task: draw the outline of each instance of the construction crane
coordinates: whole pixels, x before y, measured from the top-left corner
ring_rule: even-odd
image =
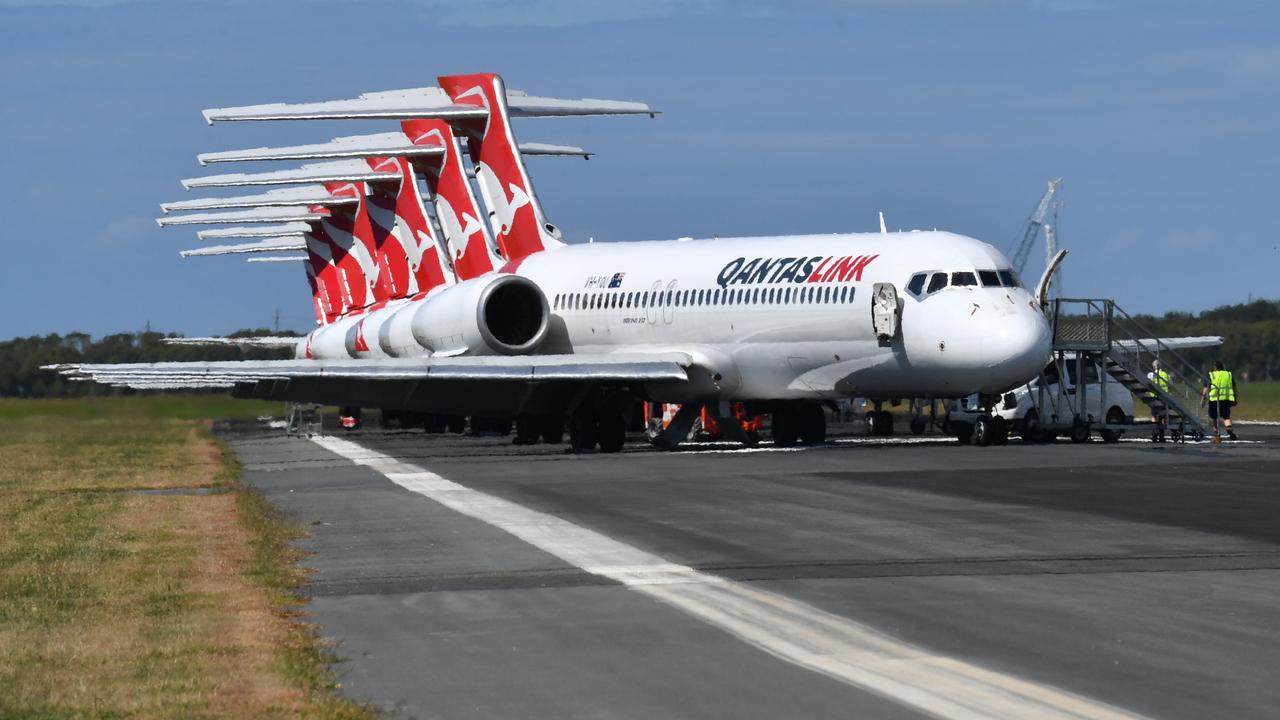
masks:
[[[1011,246],[1008,254],[1012,259],[1012,266],[1021,275],[1029,258],[1033,244],[1042,226],[1049,209],[1062,178],[1049,181],[1047,189],[1028,218],[1021,235]]]

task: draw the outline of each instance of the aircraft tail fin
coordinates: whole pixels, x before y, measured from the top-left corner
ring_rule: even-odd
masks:
[[[454,270],[459,280],[470,279],[501,268],[505,261],[493,251],[493,242],[482,212],[467,178],[463,163],[459,141],[449,123],[439,120],[407,120],[402,122],[402,130],[411,142],[438,145],[444,147],[444,153],[437,158],[415,159],[414,164],[422,169]]]
[[[488,73],[438,77],[440,86],[457,105],[469,105],[485,109],[484,119],[456,121],[457,125],[465,130],[480,189],[489,209],[498,247],[507,262],[517,262],[531,254],[563,245],[558,229],[547,221],[533,189],[511,128],[506,88],[500,76]]]

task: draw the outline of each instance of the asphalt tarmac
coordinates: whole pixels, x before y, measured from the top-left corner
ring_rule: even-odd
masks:
[[[874,439],[838,435],[825,447],[779,451],[707,444],[664,453],[633,441],[621,455],[566,455],[560,446],[513,447],[509,438],[370,431],[308,440],[247,423],[220,428],[244,466],[244,479],[308,530],[310,617],[336,645],[343,692],[401,717],[478,718],[1077,717],[1274,718],[1280,698],[1280,427],[1240,427],[1251,443],[1179,445],[1140,442],[964,447],[942,437]]]

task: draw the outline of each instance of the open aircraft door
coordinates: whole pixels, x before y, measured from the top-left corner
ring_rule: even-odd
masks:
[[[885,347],[891,345],[894,340],[900,337],[901,331],[901,311],[902,305],[894,285],[890,283],[875,283],[873,287],[873,294],[871,303],[872,327],[880,346]]]
[[[1047,310],[1049,301],[1048,294],[1053,276],[1059,268],[1062,262],[1068,253],[1067,249],[1061,249],[1050,260],[1040,280],[1037,284],[1035,291],[1035,297],[1036,301],[1042,310]]]

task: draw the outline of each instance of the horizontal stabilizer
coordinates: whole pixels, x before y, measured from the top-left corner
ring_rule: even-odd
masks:
[[[163,338],[160,342],[165,345],[188,346],[225,346],[248,347],[277,348],[291,348],[296,346],[303,338],[295,336],[258,336],[256,337],[179,337]]]
[[[240,244],[211,246],[194,249],[180,251],[180,256],[184,257],[216,256],[252,253],[298,251],[303,251],[307,248],[303,235],[287,235],[265,238],[257,242]]]
[[[216,383],[321,378],[376,380],[494,380],[527,381],[576,380],[685,381],[692,359],[685,353],[632,354],[435,357],[417,359],[343,360],[310,360],[179,362],[98,365],[84,364],[55,365],[43,367],[70,377],[88,377],[105,384],[127,384],[133,382],[211,382]]]
[[[359,203],[359,198],[346,196],[336,197],[322,185],[309,185],[300,187],[277,189],[258,194],[242,196],[202,198],[161,204],[162,211],[167,213],[173,211],[209,210],[235,208],[272,207],[354,204]]]
[[[253,148],[200,154],[196,157],[201,164],[247,161],[328,159],[342,158],[439,156],[444,154],[443,146],[436,144],[415,144],[401,132],[368,135],[339,137],[329,142],[293,146]],[[518,145],[522,154],[533,155],[562,155],[588,157],[590,153],[580,147],[555,145],[543,143],[529,143]]]
[[[310,230],[310,226],[305,222],[289,222],[276,225],[265,224],[201,230],[197,232],[197,236],[201,241],[219,239],[265,237],[272,237],[301,234]]]
[[[278,208],[256,208],[245,210],[161,217],[156,220],[161,227],[175,225],[196,224],[306,222],[320,220],[323,216],[304,207],[282,207]]]
[[[209,187],[224,187],[335,182],[355,182],[400,179],[400,172],[394,164],[388,164],[388,170],[372,169],[364,159],[343,159],[334,161],[307,164],[295,169],[257,173],[232,173],[185,179],[181,181],[185,189]]]
[[[283,263],[307,261],[309,258],[305,255],[284,255],[280,256],[255,257],[249,258],[245,262],[254,263]]]
[[[355,158],[397,155],[409,156],[440,155],[445,151],[441,145],[414,145],[400,131],[367,135],[337,137],[328,142],[279,147],[264,147],[198,154],[197,159],[201,165],[223,162],[279,160]]]
[[[473,105],[457,105],[441,88],[429,87],[366,93],[357,98],[307,103],[276,103],[235,107],[206,109],[202,113],[209,124],[220,121],[327,119],[408,119],[479,120],[488,116],[484,110]],[[641,102],[588,99],[565,99],[531,96],[521,91],[507,91],[507,101],[511,117],[542,117],[608,115],[654,115],[658,112]]]

